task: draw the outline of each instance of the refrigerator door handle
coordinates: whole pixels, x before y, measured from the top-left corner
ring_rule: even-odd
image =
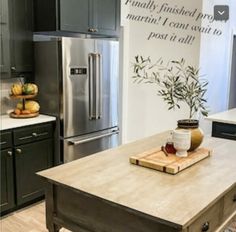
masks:
[[[102,76],[101,78],[102,72],[102,58],[101,54],[97,53],[95,53],[95,70],[96,88],[96,119],[100,119],[102,114]]]
[[[116,130],[105,134],[99,135],[94,137],[81,140],[76,141],[72,140],[68,140],[68,142],[72,145],[77,145],[89,142],[100,139],[102,138],[111,136],[119,133],[119,130]]]
[[[94,80],[94,54],[92,53],[90,53],[88,57],[89,71],[89,119],[92,120],[96,119],[96,111],[94,101],[94,91],[96,87],[95,84],[96,84]]]

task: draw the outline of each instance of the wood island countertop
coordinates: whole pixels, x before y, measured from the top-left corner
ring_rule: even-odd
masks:
[[[156,218],[163,223],[170,223],[174,226],[185,228],[191,224],[198,216],[212,205],[225,194],[225,191],[235,187],[236,182],[236,141],[222,139],[209,137],[205,138],[203,146],[213,150],[212,157],[208,158],[185,170],[176,175],[172,175],[133,165],[129,163],[129,157],[155,147],[162,145],[166,140],[169,133],[165,132],[128,144],[92,155],[39,173],[42,177],[46,178],[49,182],[58,185],[62,185],[108,201],[130,209]]]

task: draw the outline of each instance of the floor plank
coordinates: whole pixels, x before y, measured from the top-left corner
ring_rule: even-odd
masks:
[[[22,209],[3,217],[0,221],[0,231],[3,232],[49,232],[46,228],[45,217],[45,205],[44,201],[39,203],[35,204],[23,209]],[[69,232],[71,231],[65,229],[61,229],[60,232]]]

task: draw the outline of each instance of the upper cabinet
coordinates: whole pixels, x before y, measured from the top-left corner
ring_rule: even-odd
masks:
[[[10,27],[10,31],[12,43],[12,48],[11,67],[11,71],[16,73],[20,73],[29,72],[33,71],[33,0],[10,0],[11,4],[11,17],[12,23]]]
[[[120,0],[35,0],[35,31],[43,33],[53,33],[57,32],[62,33],[64,32],[90,34],[100,36],[117,37],[119,36],[120,16]]]
[[[0,47],[1,53],[1,59],[0,63],[1,67],[1,76],[8,78],[9,77],[21,77],[28,73],[33,72],[33,0],[0,0],[1,10],[1,15],[0,19],[1,27],[1,31],[0,35],[1,43]]]
[[[9,29],[9,22],[8,11],[9,9],[8,4],[8,0],[0,0],[0,28],[1,26],[0,33],[0,66],[1,76],[4,75],[2,76],[8,77],[10,73],[10,48]]]

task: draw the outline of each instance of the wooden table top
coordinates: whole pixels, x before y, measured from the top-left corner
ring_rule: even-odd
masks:
[[[236,141],[214,138],[205,138],[203,146],[213,149],[213,156],[206,159],[176,175],[172,175],[145,168],[130,164],[129,159],[130,156],[161,145],[166,141],[168,133],[163,133],[99,153],[38,173],[49,180],[90,194],[155,217],[161,220],[165,220],[181,226],[187,226],[206,209],[216,202],[222,195],[236,184]]]

